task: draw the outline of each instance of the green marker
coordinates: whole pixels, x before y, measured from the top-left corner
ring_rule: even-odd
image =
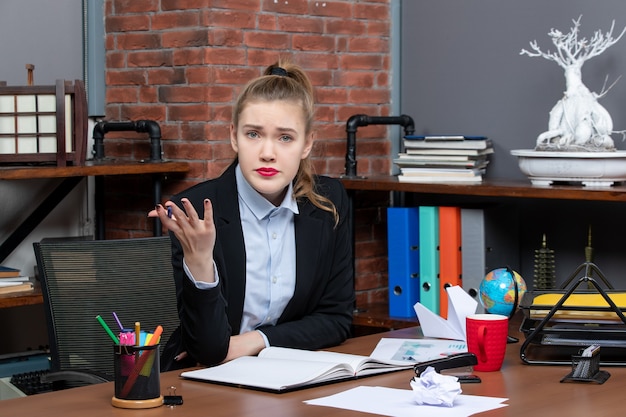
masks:
[[[115,344],[119,344],[119,340],[118,338],[111,330],[101,317],[100,315],[97,315],[96,318],[104,329],[115,343]]]

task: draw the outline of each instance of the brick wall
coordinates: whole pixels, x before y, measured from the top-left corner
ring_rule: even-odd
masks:
[[[106,0],[105,5],[106,85],[106,121],[122,121],[148,119],[157,121],[161,126],[164,157],[171,160],[184,160],[190,162],[191,170],[186,176],[170,176],[164,184],[163,199],[193,184],[219,175],[234,157],[228,140],[231,106],[243,84],[281,56],[289,58],[303,67],[311,77],[317,92],[317,140],[312,154],[317,173],[338,176],[344,172],[346,145],[345,123],[351,115],[363,113],[374,116],[389,116],[391,96],[390,49],[390,0],[340,1],[270,0]],[[372,207],[362,203],[357,215],[357,289],[360,302],[386,299],[386,240],[380,216],[380,196],[375,196],[376,204]],[[149,177],[107,178],[106,213],[107,238],[150,236],[152,223],[146,216],[152,190]],[[386,174],[390,171],[388,129],[385,125],[358,128],[358,174]],[[144,134],[124,133],[108,133],[105,142],[106,157],[142,159],[149,156],[149,142]]]

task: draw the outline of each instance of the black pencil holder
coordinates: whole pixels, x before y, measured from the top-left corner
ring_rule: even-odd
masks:
[[[598,349],[590,356],[572,355],[572,371],[561,380],[561,382],[592,382],[602,384],[610,377],[609,373],[599,369],[600,361],[600,349]]]
[[[112,400],[113,405],[120,408],[150,408],[162,405],[163,397],[160,392],[160,379],[159,344],[147,346],[136,346],[114,345],[115,394]]]

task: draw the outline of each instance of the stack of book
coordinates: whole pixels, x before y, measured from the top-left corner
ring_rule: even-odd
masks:
[[[472,183],[481,182],[489,162],[488,156],[494,152],[492,141],[485,136],[406,136],[404,140],[405,153],[400,153],[393,163],[399,166],[401,172],[397,179],[402,182],[468,182]]]
[[[0,294],[6,294],[27,291],[33,290],[33,284],[28,276],[22,276],[20,271],[21,270],[0,265]]]

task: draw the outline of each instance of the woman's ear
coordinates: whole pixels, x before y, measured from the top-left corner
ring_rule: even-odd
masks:
[[[230,125],[230,141],[232,149],[237,153],[238,151],[237,137],[237,133],[236,128],[232,122]]]
[[[308,157],[312,149],[315,137],[315,132],[310,132],[312,133],[308,134],[306,139],[305,140],[305,146],[302,153],[301,159],[304,159]]]

